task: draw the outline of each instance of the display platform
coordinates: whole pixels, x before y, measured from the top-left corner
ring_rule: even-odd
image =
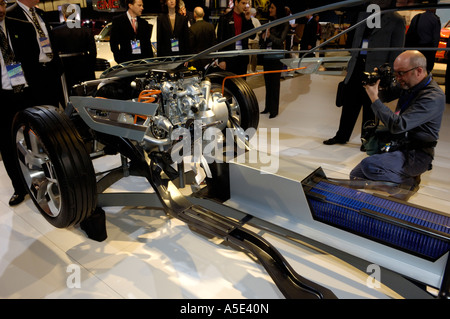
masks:
[[[83,231],[77,227],[69,229],[55,229],[45,221],[28,198],[25,202],[12,209],[7,205],[12,190],[1,166],[0,201],[1,236],[0,247],[0,298],[239,298],[258,299],[283,297],[263,268],[248,255],[230,247],[225,243],[199,234],[177,219],[168,218],[160,208],[117,206],[105,207],[108,235],[108,239],[100,243],[88,239]],[[290,179],[296,184],[320,166],[329,177],[346,178],[349,172],[366,154],[359,152],[359,133],[357,129],[347,145],[325,146],[321,141],[335,135],[341,110],[334,106],[335,90],[342,77],[312,74],[295,76],[282,81],[280,115],[273,120],[261,114],[260,129],[265,128],[273,134],[278,130],[277,146],[273,145],[272,152],[279,160],[276,174]],[[248,227],[272,243],[299,274],[330,289],[341,299],[364,298],[433,298],[430,294],[395,272],[383,266],[322,242],[322,238],[312,238],[291,230],[283,222],[289,224],[289,219],[277,213],[272,213],[280,230],[274,233],[265,220],[257,216]],[[449,197],[450,185],[446,179],[450,170],[449,161],[450,156],[447,138],[450,118],[445,116],[433,170],[424,174],[419,192],[411,198],[410,202],[444,212],[450,211]],[[152,192],[144,178],[128,177],[115,187],[127,191]],[[260,109],[264,107],[265,88],[261,85],[262,75],[249,80],[258,98]],[[276,190],[295,197],[290,187]],[[106,159],[99,165],[106,166],[112,164],[113,160]],[[258,195],[259,200],[271,201]],[[279,236],[282,229],[286,236]],[[276,201],[279,206],[284,201]]]

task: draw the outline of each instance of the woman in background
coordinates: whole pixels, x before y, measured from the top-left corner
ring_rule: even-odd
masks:
[[[160,57],[167,56],[184,55],[190,53],[189,44],[189,31],[187,18],[179,13],[179,0],[166,0],[166,12],[159,15],[157,19],[157,56]]]

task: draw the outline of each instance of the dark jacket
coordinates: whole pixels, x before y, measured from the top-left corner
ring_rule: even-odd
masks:
[[[216,37],[214,25],[210,23],[203,20],[199,20],[190,27],[190,46],[193,53],[199,53],[203,51],[216,44]],[[211,59],[203,59],[201,60],[193,61],[192,64],[196,69],[201,70],[205,68],[211,61]]]
[[[231,38],[235,36],[234,14],[232,9],[231,11],[224,15],[220,16],[219,23],[217,29],[217,39],[218,43],[222,42]],[[238,55],[234,57],[224,58],[219,58],[219,62],[226,61],[226,71],[228,71],[239,75],[247,73],[248,56]],[[254,26],[251,19],[247,20],[242,12],[241,16],[242,20],[241,34],[249,30],[254,28]],[[235,42],[219,50],[223,51],[231,51],[236,50],[236,42]],[[248,49],[248,37],[241,40],[242,50]],[[255,34],[249,37],[253,40],[256,36]]]
[[[388,127],[391,133],[398,134],[408,132],[408,139],[416,140],[426,142],[438,141],[443,114],[445,109],[445,96],[442,90],[429,74],[423,81],[408,91],[404,90],[399,99],[395,112],[393,112],[379,100],[375,101],[372,105],[372,109],[377,117]]]
[[[270,42],[271,49],[285,49],[285,41],[288,33],[290,29],[289,23],[285,23],[274,27],[270,28],[270,36],[264,40],[262,36],[260,38],[260,45],[262,48],[266,48]]]
[[[405,42],[405,47],[438,47],[439,43],[440,35],[441,24],[440,19],[437,15],[432,12],[428,11],[424,13],[415,15],[411,22],[410,26],[406,35]]]
[[[222,42],[231,38],[235,36],[235,31],[233,15],[233,9],[231,11],[225,14],[220,17],[217,32],[217,39],[218,43]],[[250,18],[248,21],[243,13],[241,14],[242,20],[242,25],[241,34],[249,30],[255,28]],[[221,49],[223,51],[231,51],[236,49],[235,43],[233,43],[228,46]],[[241,40],[242,45],[242,49],[248,49],[248,37]],[[253,38],[257,35],[253,35],[249,38]]]
[[[36,40],[35,30],[33,26],[30,22],[7,17],[5,19],[5,24],[9,39],[10,39],[16,60],[22,63],[22,66],[26,80],[30,86],[33,82],[33,71],[38,63],[40,50]]]
[[[158,57],[166,56],[185,55],[191,53],[190,49],[189,40],[189,34],[188,21],[186,17],[176,13],[174,29],[172,31],[170,20],[168,14],[160,14],[157,19],[157,53]],[[172,51],[171,42],[172,39],[177,39],[179,44],[179,51]]]
[[[54,42],[54,49],[60,55],[63,62],[63,66],[68,86],[70,87],[79,82],[89,80],[95,79],[95,67],[97,52],[94,37],[91,29],[87,28],[83,28],[69,27],[66,22],[64,24],[53,29],[52,31]]]
[[[197,53],[201,52],[210,47],[216,44],[216,38],[214,26],[210,23],[203,20],[200,20],[191,26],[190,31],[190,45],[192,53]]]
[[[53,55],[51,61],[44,64],[39,62],[40,47],[37,38],[37,32],[33,23],[30,23],[23,9],[16,3],[7,9],[7,16],[11,19],[17,19],[31,25],[33,29],[27,28],[27,32],[30,32],[30,39],[28,44],[31,49],[24,52],[27,56],[29,53],[32,57],[25,57],[27,61],[27,66],[24,65],[24,73],[27,73],[26,77],[27,81],[30,86],[33,98],[36,104],[57,106],[64,103],[63,98],[63,91],[61,85],[61,81],[62,67],[61,60],[57,52],[54,48],[55,41],[52,36],[51,29],[44,15],[44,11],[36,8],[36,12],[45,23],[50,40],[51,47]],[[35,54],[35,47],[39,48]]]
[[[113,52],[115,61],[118,63],[141,59],[150,58],[154,57],[151,42],[151,37],[153,26],[148,23],[144,18],[137,17],[137,33],[135,33],[126,13],[114,18],[112,24],[110,42],[111,51]],[[141,54],[132,54],[131,40],[132,41],[140,40]]]
[[[28,17],[20,6],[16,3],[7,9],[7,17],[13,18],[24,21],[29,22]],[[53,48],[55,40],[53,39],[50,26],[45,16],[45,12],[37,7],[36,12],[45,23],[49,36],[51,46],[53,51],[55,51]],[[53,69],[57,70],[59,74],[61,71],[61,62],[57,53],[58,52],[53,52],[53,58],[51,62]],[[39,45],[37,42],[37,38],[35,38],[35,42]]]
[[[318,24],[314,17],[312,17],[306,22],[303,34],[301,38],[300,45],[301,50],[307,50],[315,47],[316,46],[317,38],[317,30]],[[309,49],[308,46],[312,46]]]
[[[366,22],[357,27],[354,36],[352,46],[354,48],[360,48],[364,37],[368,37],[368,48],[400,48],[404,46],[405,32],[405,23],[403,18],[398,13],[392,12],[382,14],[380,23],[382,27],[378,28],[375,27],[369,30],[366,30]],[[364,72],[373,72],[374,68],[387,63],[392,67],[395,59],[401,52],[400,50],[390,50],[388,51],[368,51],[364,68]],[[356,51],[352,51],[352,56],[348,64],[347,75],[344,82],[347,84],[353,74],[360,52]],[[370,15],[370,13],[364,12],[359,14],[358,21],[362,20]]]
[[[412,20],[405,39],[405,47],[412,48],[422,47],[433,48],[437,48],[439,44],[441,24],[439,17],[434,13],[428,10],[421,14],[417,14]],[[427,71],[430,72],[434,69],[436,50],[418,50],[427,58]]]

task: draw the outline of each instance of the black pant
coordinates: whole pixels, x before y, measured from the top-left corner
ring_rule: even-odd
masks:
[[[280,85],[281,75],[280,71],[275,73],[270,73],[264,74],[265,85],[266,89],[265,110],[263,111],[269,111],[270,115],[274,116],[278,115],[279,110],[280,92]],[[269,59],[265,58],[263,62],[264,71],[283,70],[283,64],[277,59]]]
[[[33,72],[35,73],[31,81],[29,82],[31,90],[32,97],[34,101],[35,105],[51,105],[56,107],[60,104],[64,106],[64,100],[62,87],[61,80],[61,73],[56,63],[51,62],[46,64],[40,63],[39,65]]]
[[[2,113],[0,117],[0,136],[2,137],[0,140],[0,150],[4,166],[11,180],[15,193],[24,194],[26,193],[26,188],[22,181],[20,169],[16,164],[17,152],[15,142],[15,137],[12,132],[12,127],[14,116],[20,111],[30,106],[31,106],[30,93],[27,88],[23,93],[13,93],[12,91],[4,90],[0,90],[0,99],[2,102]]]
[[[363,127],[366,122],[370,120],[374,120],[375,116],[371,108],[372,103],[365,90],[361,82],[363,71],[363,62],[356,67],[344,89],[344,99],[340,121],[338,130],[336,134],[336,139],[343,141],[349,141],[360,113],[362,106],[363,110],[361,128],[361,133],[363,133]]]
[[[446,103],[450,103],[450,53],[448,58],[446,66],[445,81],[445,87]]]
[[[227,58],[225,59],[226,63],[226,71],[232,72],[233,73],[237,75],[243,75],[247,73],[248,57],[249,56],[238,56],[231,58]],[[246,80],[245,76],[242,79]]]

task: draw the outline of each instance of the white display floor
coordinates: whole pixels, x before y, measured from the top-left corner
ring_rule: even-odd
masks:
[[[283,297],[262,266],[247,255],[194,232],[179,220],[167,218],[162,210],[137,207],[105,207],[108,237],[103,243],[90,240],[80,228],[54,229],[37,211],[29,197],[21,204],[13,208],[7,205],[13,191],[3,166],[0,164],[0,298],[184,298],[188,299],[207,298],[222,298],[277,299]],[[337,129],[341,110],[334,106],[336,87],[342,77],[312,74],[287,78],[281,82],[281,104],[279,116],[273,119],[261,114],[260,128],[279,128],[279,141],[280,173],[297,179],[295,165],[300,163],[322,168],[329,177],[346,178],[351,169],[366,155],[360,151],[360,122],[358,122],[351,139],[346,145],[325,146],[322,141],[334,136]],[[427,294],[408,281],[387,270],[383,270],[380,287],[372,287],[368,282],[370,271],[367,262],[303,242],[295,242],[261,231],[261,235],[277,247],[300,275],[329,288],[340,298],[429,298]],[[422,176],[421,188],[409,201],[414,203],[450,214],[450,105],[447,105],[433,169]],[[265,89],[260,75],[248,80],[258,97],[260,110],[264,108]],[[124,182],[128,191],[149,189],[144,178],[130,178]]]

